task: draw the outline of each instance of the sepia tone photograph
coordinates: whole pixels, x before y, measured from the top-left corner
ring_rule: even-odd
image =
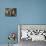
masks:
[[[16,8],[5,8],[5,16],[16,16]]]

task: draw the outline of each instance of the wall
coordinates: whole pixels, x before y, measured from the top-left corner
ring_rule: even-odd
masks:
[[[2,43],[6,44],[4,43],[8,43],[8,41],[7,37],[10,31],[11,32],[17,32],[18,31],[17,28],[17,24],[46,24],[46,0],[3,0],[5,1],[0,1],[0,45]],[[17,9],[17,16],[15,17],[6,17],[4,13],[4,9],[8,7],[8,8],[11,7],[16,7]]]

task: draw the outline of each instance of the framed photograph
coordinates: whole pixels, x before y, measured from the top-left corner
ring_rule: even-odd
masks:
[[[17,9],[15,8],[5,8],[5,16],[16,16],[17,12]]]
[[[38,42],[39,44],[42,43],[45,41],[46,43],[46,25],[44,24],[18,24],[18,41],[20,44],[20,46],[27,46],[25,45],[31,46],[33,42],[33,45],[35,41],[36,45]],[[37,42],[36,43],[36,41],[37,41]],[[41,43],[39,43],[39,42],[40,42]]]

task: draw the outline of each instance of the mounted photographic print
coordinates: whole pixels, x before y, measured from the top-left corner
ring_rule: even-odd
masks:
[[[25,40],[38,41],[46,41],[46,25],[29,25],[31,24],[27,25],[26,24],[24,25],[25,24],[21,25],[21,23],[18,27],[18,29],[20,32],[20,40],[24,40],[25,38]],[[19,30],[19,28],[20,28],[20,29]],[[19,33],[19,32],[18,31],[18,33]]]
[[[33,45],[37,46],[37,43],[39,45],[43,45],[44,41],[46,44],[46,25],[44,24],[18,24],[18,40],[20,44],[20,46],[29,46]],[[34,45],[34,43],[35,43],[35,44]]]
[[[16,12],[16,8],[5,8],[5,16],[16,16],[17,10]]]

